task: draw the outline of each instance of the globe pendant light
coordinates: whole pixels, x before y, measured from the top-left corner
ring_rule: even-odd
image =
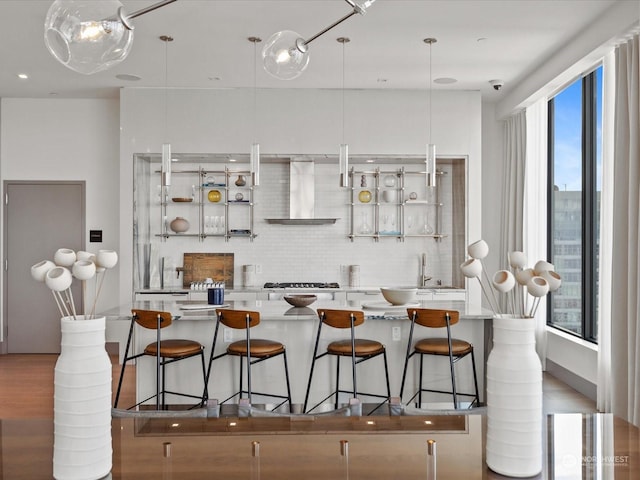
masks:
[[[261,43],[262,39],[258,37],[252,36],[247,39],[254,44],[253,53],[253,130],[253,142],[251,146],[250,157],[250,170],[253,186],[258,186],[260,182],[259,178],[260,174],[260,151],[259,144],[256,140],[257,130],[257,90],[256,86],[257,72],[257,50],[256,52],[257,43]]]
[[[425,161],[426,173],[426,187],[436,187],[436,146],[432,142],[431,132],[432,128],[432,57],[431,52],[433,43],[437,43],[437,39],[433,38],[427,38],[423,41],[429,45],[429,70],[428,99],[428,143],[426,149],[426,157]]]
[[[44,39],[47,49],[63,65],[76,72],[89,75],[109,68],[121,62],[128,56],[133,44],[133,26],[130,20],[177,0],[165,0],[127,15],[120,0],[55,0],[47,12],[44,27]]]
[[[336,39],[342,46],[342,126],[342,142],[340,146],[339,155],[340,183],[340,187],[349,187],[348,160],[348,145],[345,141],[345,44],[351,41],[346,37],[340,37]]]
[[[264,68],[269,74],[278,79],[285,80],[291,80],[297,78],[307,68],[309,61],[308,44],[355,14],[365,14],[367,10],[376,0],[367,0],[359,4],[352,0],[344,0],[353,8],[351,12],[316,34],[306,40],[299,34],[290,30],[286,30],[275,33],[265,43],[262,53]]]

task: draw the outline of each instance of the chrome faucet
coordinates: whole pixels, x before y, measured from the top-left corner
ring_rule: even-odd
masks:
[[[426,287],[428,282],[432,277],[427,275],[427,262],[426,253],[422,253],[421,266],[421,285],[422,287]]]

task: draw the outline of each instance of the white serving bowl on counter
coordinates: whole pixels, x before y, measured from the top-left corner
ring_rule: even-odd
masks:
[[[417,293],[417,287],[381,287],[380,290],[385,300],[393,305],[403,305],[408,304],[414,301],[416,297]]]

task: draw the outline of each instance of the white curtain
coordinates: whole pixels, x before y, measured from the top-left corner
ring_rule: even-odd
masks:
[[[512,251],[519,251],[523,250],[522,234],[523,230],[523,217],[524,183],[526,152],[526,113],[524,110],[506,119],[504,127],[505,139],[503,189],[502,222],[500,248],[499,252],[500,256],[500,268],[508,268],[508,253]]]
[[[531,267],[539,260],[547,260],[547,126],[548,100],[545,97],[526,109],[526,159],[523,210],[523,241],[522,250],[526,254]],[[541,361],[544,370],[546,366],[546,296],[541,298],[536,314],[536,349]]]
[[[609,384],[603,404],[611,406],[607,410],[628,420],[636,425],[640,425],[640,305],[639,283],[640,279],[640,115],[640,48],[638,34],[617,48],[615,54],[615,75],[616,79],[615,106],[613,183],[611,262],[611,281],[610,286],[611,300],[610,357]]]
[[[599,411],[610,412],[612,399],[611,364],[611,310],[612,304],[611,285],[612,240],[613,196],[613,133],[615,106],[615,62],[614,51],[604,57],[603,72],[602,152],[603,156],[602,167],[602,178],[600,204],[599,271],[598,308],[598,361],[597,384],[597,407]]]

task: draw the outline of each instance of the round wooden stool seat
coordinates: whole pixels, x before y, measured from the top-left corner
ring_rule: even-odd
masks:
[[[355,339],[355,356],[360,357],[384,352],[384,345],[377,341],[365,339]],[[352,344],[350,339],[331,342],[326,349],[328,353],[335,355],[352,356]]]
[[[250,342],[251,357],[263,357],[281,353],[286,349],[282,343],[276,341],[263,339],[251,339]],[[240,341],[237,341],[230,344],[227,349],[227,353],[231,355],[247,356],[247,343],[244,339]]]
[[[160,341],[160,357],[175,358],[196,354],[203,350],[203,346],[199,342],[183,339],[169,339]],[[155,356],[157,353],[157,344],[156,342],[148,344],[144,350],[145,354]]]
[[[440,355],[449,356],[449,351],[448,342],[447,338],[427,338],[418,341],[415,345],[415,351],[423,354]],[[473,350],[473,345],[466,341],[457,339],[451,339],[453,355],[460,356],[469,353]]]

